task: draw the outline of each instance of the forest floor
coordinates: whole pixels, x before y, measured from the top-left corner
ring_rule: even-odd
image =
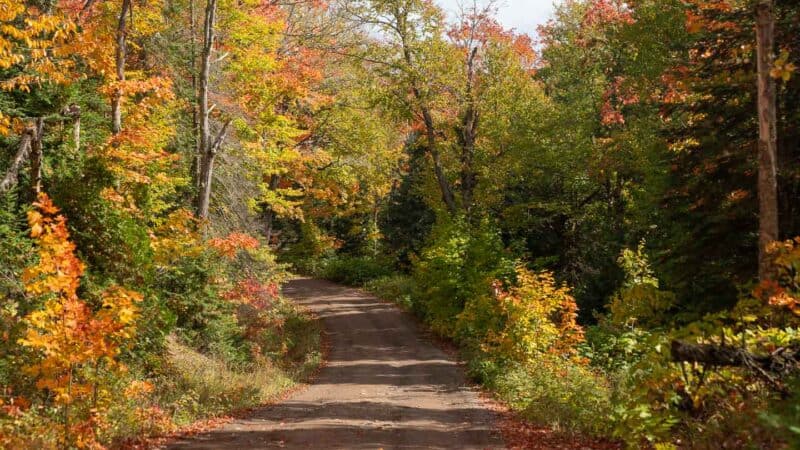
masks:
[[[453,354],[435,343],[435,339],[409,314],[362,291],[319,280],[303,278],[290,281],[284,288],[284,293],[322,319],[330,348],[326,363],[314,383],[280,403],[262,408],[213,430],[174,442],[167,448],[178,450],[281,448],[294,449],[398,449],[426,448],[491,449],[505,448],[500,429],[509,430],[508,417],[471,385]],[[585,443],[548,441],[552,436],[537,435],[534,439],[550,448],[587,448]],[[514,448],[525,447],[510,436]]]

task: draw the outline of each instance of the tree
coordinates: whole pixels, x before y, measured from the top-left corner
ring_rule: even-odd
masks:
[[[423,131],[426,152],[431,160],[434,174],[442,200],[448,212],[455,215],[459,208],[444,166],[440,138],[443,132],[437,124],[435,106],[444,99],[441,90],[448,67],[454,67],[449,61],[453,54],[447,51],[442,35],[444,30],[443,13],[430,2],[419,0],[370,0],[344,3],[354,21],[368,27],[375,27],[385,35],[387,42],[383,45],[378,43],[369,54],[356,56],[367,64],[373,67],[377,75],[390,80],[393,92],[385,94],[396,95],[399,108],[405,109],[404,114],[411,117]]]
[[[39,259],[37,264],[26,269],[22,276],[28,294],[34,298],[46,298],[43,307],[28,314],[24,320],[28,328],[20,344],[36,352],[38,359],[24,369],[37,380],[36,386],[53,394],[55,404],[62,407],[63,447],[71,447],[82,442],[95,442],[93,426],[87,427],[99,410],[108,406],[106,402],[98,403],[98,388],[104,391],[101,395],[105,396],[107,386],[98,386],[100,369],[115,371],[123,367],[116,358],[122,345],[134,335],[139,302],[143,299],[139,293],[113,285],[102,293],[103,308],[95,313],[86,302],[78,297],[78,290],[85,266],[74,254],[76,246],[70,241],[65,219],[46,194],[41,193],[28,215],[32,238],[36,240]]]
[[[127,38],[128,32],[127,28],[128,15],[133,14],[132,7],[132,0],[122,0],[122,5],[119,13],[119,17],[116,35],[115,69],[118,85],[112,95],[111,111],[112,119],[112,130],[113,134],[119,134],[122,129],[122,111],[121,104],[123,96],[123,90],[122,86],[125,80],[125,66],[127,55]]]
[[[214,165],[217,154],[225,138],[230,122],[226,122],[216,136],[212,135],[210,114],[213,108],[209,104],[209,82],[211,74],[212,58],[215,44],[216,32],[217,0],[207,0],[203,28],[204,37],[201,56],[198,99],[199,121],[199,132],[200,136],[198,154],[199,165],[198,178],[198,191],[196,203],[196,214],[198,218],[204,219],[208,218],[212,186]]]
[[[779,238],[778,196],[777,173],[778,166],[777,157],[776,83],[771,73],[773,68],[775,47],[774,27],[775,29],[774,6],[772,0],[759,0],[756,9],[758,92],[759,138],[758,146],[759,160],[758,177],[759,216],[759,246],[758,269],[759,279],[763,282],[772,277],[772,263],[768,247]]]
[[[64,85],[69,82],[74,63],[70,58],[67,45],[76,31],[75,24],[59,12],[43,12],[35,8],[27,8],[24,2],[13,0],[3,0],[0,4],[0,70],[4,71],[4,78],[0,79],[0,91],[32,94],[32,90],[49,85]],[[21,118],[10,116],[0,111],[0,137],[8,135],[14,130],[23,129],[17,151],[0,184],[0,193],[5,192],[17,183],[19,172],[24,164],[30,160],[31,191],[34,199],[41,190],[42,143],[44,132],[44,118],[40,116],[29,120],[24,126]],[[46,111],[36,111],[38,115]]]

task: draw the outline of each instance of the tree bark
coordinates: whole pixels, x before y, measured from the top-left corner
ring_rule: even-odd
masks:
[[[213,177],[213,167],[216,153],[211,138],[209,95],[209,81],[211,66],[211,60],[215,37],[215,24],[217,0],[207,0],[203,30],[204,34],[199,83],[198,100],[199,131],[198,178],[198,191],[196,215],[200,219],[208,218],[211,188]],[[228,128],[226,123],[223,132]]]
[[[122,0],[122,4],[116,34],[116,76],[118,85],[112,95],[111,111],[112,113],[112,133],[116,135],[120,133],[122,129],[122,114],[121,107],[123,94],[123,90],[121,85],[125,80],[125,67],[127,55],[127,18],[132,6],[132,0]]]
[[[227,121],[224,125],[214,141],[206,152],[202,156],[200,162],[201,171],[200,172],[200,182],[201,188],[198,200],[197,217],[201,219],[208,219],[213,178],[214,165],[218,151],[225,138],[229,126],[232,121]]]
[[[42,189],[42,166],[43,154],[42,145],[44,122],[44,118],[36,118],[34,124],[32,137],[30,143],[30,166],[31,188],[32,198],[37,198]]]
[[[196,99],[198,95],[198,85],[196,65],[197,60],[196,49],[197,45],[196,38],[197,28],[195,6],[195,0],[189,0],[190,14],[190,63],[192,90],[192,94]],[[194,156],[192,159],[192,171],[195,187],[199,187],[199,158],[201,153],[200,149],[199,134],[199,125],[198,102],[192,102],[192,132],[194,147]]]
[[[272,236],[275,213],[271,206],[267,204],[264,210],[264,233],[268,246]],[[271,192],[277,190],[281,178],[278,174],[273,174],[270,179],[268,188]]]
[[[479,119],[479,115],[474,96],[474,80],[475,70],[474,65],[478,49],[476,46],[469,54],[467,61],[467,78],[466,85],[467,107],[462,120],[461,141],[462,146],[461,163],[461,183],[462,205],[468,217],[471,215],[474,196],[474,191],[477,185],[477,175],[474,169],[474,163],[475,149]]]
[[[759,250],[758,271],[760,280],[764,281],[774,277],[774,271],[770,256],[767,251],[769,245],[779,239],[778,193],[777,182],[777,128],[776,105],[776,84],[770,73],[773,64],[775,39],[774,34],[775,23],[772,0],[760,0],[757,6],[756,19],[758,82],[758,104],[759,126],[758,158],[759,162],[758,179],[759,214]]]
[[[428,108],[423,106],[422,111],[426,129],[426,133],[427,149],[432,158],[434,169],[434,173],[439,186],[443,201],[448,211],[452,214],[457,213],[457,206],[453,193],[443,169],[440,155],[438,150],[432,116]],[[414,87],[414,91],[419,98],[418,90]]]
[[[19,145],[18,150],[13,159],[5,175],[0,183],[0,193],[5,193],[17,184],[20,170],[30,156],[31,144],[35,131],[34,127],[30,126],[23,131]]]
[[[81,109],[78,105],[73,103],[66,107],[62,111],[62,115],[73,118],[73,144],[76,151],[80,151],[81,125]]]

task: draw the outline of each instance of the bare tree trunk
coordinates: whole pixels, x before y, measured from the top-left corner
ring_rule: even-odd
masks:
[[[211,194],[211,189],[213,178],[213,173],[216,156],[224,140],[231,121],[229,120],[224,125],[214,141],[206,152],[202,156],[200,162],[201,171],[200,176],[201,190],[198,204],[197,217],[204,220],[208,217]]]
[[[125,67],[127,55],[127,17],[132,7],[132,0],[122,0],[122,4],[116,34],[116,70],[117,82],[120,84],[125,81]],[[122,129],[122,115],[121,106],[123,94],[122,86],[118,86],[113,93],[111,106],[112,114],[112,133],[116,135],[120,133]]]
[[[780,377],[796,372],[800,369],[800,361],[797,347],[781,347],[768,354],[753,354],[742,348],[725,345],[703,344],[696,344],[673,340],[671,344],[671,354],[673,362],[684,362],[704,364],[710,366],[733,367],[740,367],[748,369],[764,381],[772,386],[781,393],[789,394]]]
[[[31,144],[35,131],[34,127],[30,126],[25,129],[21,137],[17,153],[15,155],[5,175],[0,183],[0,193],[5,193],[17,184],[20,170],[30,156]]]
[[[432,116],[430,112],[426,107],[422,107],[423,116],[426,128],[427,149],[432,158],[434,167],[434,173],[442,195],[442,198],[448,210],[452,214],[456,214],[457,208],[454,196],[442,166],[440,155],[438,151]],[[418,92],[416,88],[413,91]]]
[[[461,177],[462,205],[468,217],[469,217],[472,211],[474,193],[477,183],[477,175],[474,169],[475,146],[477,138],[479,115],[474,96],[474,78],[475,70],[474,65],[478,49],[476,46],[469,54],[467,61],[467,83],[466,87],[467,103],[467,107],[462,120],[462,134]]]
[[[274,210],[268,205],[265,206],[264,219],[265,222],[264,227],[264,232],[265,238],[269,246],[272,235],[273,228],[275,216]],[[270,179],[269,185],[268,187],[271,192],[277,190],[281,178],[278,174],[273,174]]]
[[[44,122],[44,118],[36,118],[33,127],[34,130],[30,144],[30,165],[31,187],[31,191],[33,199],[37,198],[42,189],[42,161],[43,157],[42,144]]]
[[[198,85],[196,65],[196,36],[197,30],[195,4],[195,0],[189,0],[190,14],[190,58],[192,93],[196,98],[198,94]],[[201,154],[199,138],[199,125],[198,102],[192,102],[192,131],[194,147],[194,156],[192,160],[192,171],[195,187],[199,187],[199,171],[200,167],[199,160]]]
[[[779,225],[777,191],[777,128],[776,105],[776,84],[770,73],[774,58],[774,47],[775,43],[774,32],[775,24],[772,0],[760,0],[757,9],[757,21],[756,30],[757,38],[758,84],[759,142],[758,148],[759,158],[758,186],[759,200],[759,279],[763,281],[774,277],[770,256],[767,252],[768,245],[779,239]]]
[[[204,219],[208,217],[215,152],[212,152],[209,99],[209,81],[213,48],[215,37],[215,23],[217,0],[207,0],[204,23],[204,39],[201,60],[198,99],[199,132],[198,179],[197,218]]]
[[[67,107],[63,108],[62,115],[73,118],[73,144],[76,151],[80,151],[81,123],[81,109],[78,105],[73,103]]]
[[[210,187],[213,179],[213,164],[215,156],[205,153],[200,156],[199,164],[200,170],[198,182],[199,181],[200,190],[198,193],[196,216],[200,219],[206,219],[209,214],[209,210],[211,191]]]

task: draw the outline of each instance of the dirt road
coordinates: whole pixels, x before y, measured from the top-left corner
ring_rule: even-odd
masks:
[[[172,445],[170,449],[254,449],[271,448],[304,449],[427,449],[435,448],[482,449],[504,448],[502,442],[493,428],[494,415],[483,406],[476,392],[467,386],[463,372],[453,359],[431,344],[412,319],[396,308],[360,291],[318,280],[298,279],[288,283],[284,290],[286,295],[317,313],[323,321],[331,347],[327,364],[313,385],[279,404],[258,410],[246,419],[234,421],[217,430]]]

